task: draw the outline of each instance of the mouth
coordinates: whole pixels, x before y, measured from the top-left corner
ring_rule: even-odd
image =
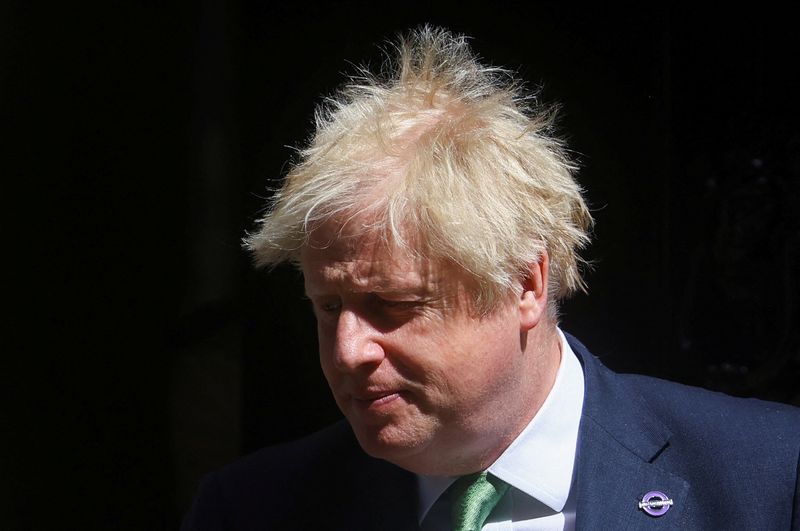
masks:
[[[351,396],[358,402],[371,403],[380,403],[391,399],[401,392],[397,390],[375,390],[373,391],[366,391],[359,393],[355,393]]]
[[[355,393],[351,395],[354,402],[358,408],[366,412],[377,413],[385,411],[399,399],[404,392],[394,389],[382,390],[366,391]]]

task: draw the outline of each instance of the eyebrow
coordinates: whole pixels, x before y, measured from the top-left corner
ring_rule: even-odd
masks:
[[[331,278],[324,275],[316,275],[310,283],[307,275],[304,288],[306,292],[321,292],[328,291],[330,287],[352,293],[402,293],[429,294],[438,291],[435,287],[437,283],[435,278],[422,278],[417,274],[411,279],[366,278],[359,281],[351,275],[346,273],[342,275],[335,275]],[[313,290],[315,286],[320,286],[320,290]]]
[[[430,289],[427,285],[405,286],[386,284],[379,284],[367,286],[350,286],[346,289],[342,290],[348,293],[368,294],[372,293],[377,294],[411,294],[420,295],[431,294],[437,290]],[[306,285],[304,292],[307,296],[314,294],[322,294],[328,291],[324,289],[315,291]],[[341,283],[333,282],[334,285],[341,289]]]

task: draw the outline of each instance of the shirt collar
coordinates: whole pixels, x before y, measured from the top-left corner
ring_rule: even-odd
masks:
[[[581,365],[559,328],[561,360],[553,387],[540,409],[526,427],[496,461],[488,468],[489,472],[518,489],[542,502],[555,511],[562,511],[567,501],[572,480],[584,391],[584,380]],[[455,481],[456,477],[418,475],[419,521],[423,520],[439,496]]]

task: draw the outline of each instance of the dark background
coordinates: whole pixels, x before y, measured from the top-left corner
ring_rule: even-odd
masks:
[[[474,36],[474,49],[489,62],[517,70],[549,102],[563,105],[558,127],[582,168],[579,175],[597,220],[588,294],[564,305],[563,325],[616,369],[648,373],[742,395],[799,403],[798,272],[800,145],[797,23],[789,12],[648,7],[563,7],[548,3],[396,3],[381,7],[372,2],[280,3],[208,0],[185,5],[153,6],[135,2],[38,7],[20,2],[0,5],[0,151],[6,268],[0,459],[0,528],[5,529],[175,529],[202,474],[258,447],[308,433],[338,417],[317,366],[312,318],[301,298],[300,276],[288,267],[269,274],[252,270],[240,244],[293,151],[308,135],[314,104],[336,87],[352,63],[381,62],[377,42],[426,21]]]

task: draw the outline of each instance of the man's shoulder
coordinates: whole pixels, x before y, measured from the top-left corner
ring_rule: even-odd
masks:
[[[691,438],[697,442],[713,446],[719,443],[724,445],[729,441],[736,441],[740,444],[749,444],[754,452],[769,450],[773,452],[782,446],[796,455],[800,441],[800,408],[785,404],[752,398],[742,398],[679,383],[641,375],[624,374],[617,377],[635,390],[652,414],[675,432],[673,437]]]
[[[720,392],[659,378],[636,374],[616,374],[619,378],[635,388],[653,408],[666,409],[680,408],[685,413],[716,418],[722,418],[727,413],[738,412],[756,420],[760,418],[768,421],[785,419],[790,420],[800,418],[800,408],[787,404],[754,398],[734,396]],[[692,404],[696,405],[688,412],[686,408]]]
[[[800,441],[800,408],[786,404],[751,398],[737,397],[702,388],[644,375],[615,373],[598,363],[593,385],[605,389],[592,398],[601,400],[611,397],[611,401],[635,402],[638,414],[647,416],[666,427],[671,432],[670,439],[674,442],[684,440],[713,449],[717,444],[728,447],[729,451],[742,451],[749,445],[753,452],[775,450],[782,447],[797,456],[798,445]],[[730,441],[736,441],[738,448],[734,448]],[[603,407],[604,412],[613,411]],[[613,387],[613,393],[607,390]]]
[[[215,472],[216,480],[227,498],[246,499],[254,493],[261,496],[268,491],[287,503],[323,495],[329,498],[336,498],[338,492],[359,489],[375,474],[390,474],[400,470],[386,462],[370,457],[361,450],[348,424],[344,420],[297,440],[263,448],[239,459]]]
[[[800,410],[789,405],[737,397],[651,377],[616,373],[607,368],[573,337],[570,344],[583,363],[586,389],[581,429],[579,499],[589,499],[592,493],[617,489],[609,503],[623,505],[627,498],[634,499],[655,488],[674,498],[675,508],[670,510],[670,520],[681,529],[782,529],[790,526],[798,501],[796,497],[800,449]]]
[[[575,338],[569,337],[583,365],[587,384],[591,391],[590,400],[635,402],[638,408],[633,410],[640,414],[645,414],[669,426],[678,426],[683,430],[707,432],[728,431],[738,438],[750,436],[756,437],[758,433],[767,433],[800,441],[800,408],[785,404],[752,398],[736,397],[719,392],[645,375],[616,373],[603,365],[601,360],[592,354]],[[613,414],[613,410],[603,407],[600,411]]]
[[[348,424],[343,420],[321,430],[296,440],[265,447],[243,457],[217,471],[221,481],[232,484],[244,482],[261,481],[265,477],[284,476],[288,482],[298,475],[307,478],[311,475],[329,475],[333,472],[332,468],[348,468],[360,462],[366,462],[368,458],[360,449]]]
[[[392,528],[392,522],[383,521],[397,514],[397,507],[414,502],[407,493],[413,493],[413,475],[386,462],[366,455],[360,448],[348,424],[343,421],[298,440],[258,450],[208,475],[201,485],[192,507],[184,521],[182,530],[269,529],[349,529]],[[360,503],[365,499],[372,500],[366,507]]]
[[[642,376],[624,375],[619,378],[636,389],[652,415],[669,430],[667,441],[654,465],[686,480],[691,487],[692,497],[702,501],[710,511],[716,506],[722,512],[727,503],[747,502],[760,508],[758,514],[740,514],[729,510],[716,517],[717,528],[746,528],[750,529],[783,528],[790,516],[792,506],[798,503],[797,485],[800,454],[800,409],[788,405],[749,398],[740,398],[668,381]],[[728,493],[720,498],[721,486],[736,485],[736,494]]]
[[[706,479],[748,474],[756,478],[766,465],[782,468],[776,474],[787,482],[793,482],[797,471],[800,448],[800,409],[789,405],[750,398],[742,398],[648,376],[616,373],[607,368],[574,338],[569,338],[584,367],[586,394],[583,413],[585,419],[595,424],[626,448],[643,456],[649,452],[658,452],[658,462],[678,473]]]

